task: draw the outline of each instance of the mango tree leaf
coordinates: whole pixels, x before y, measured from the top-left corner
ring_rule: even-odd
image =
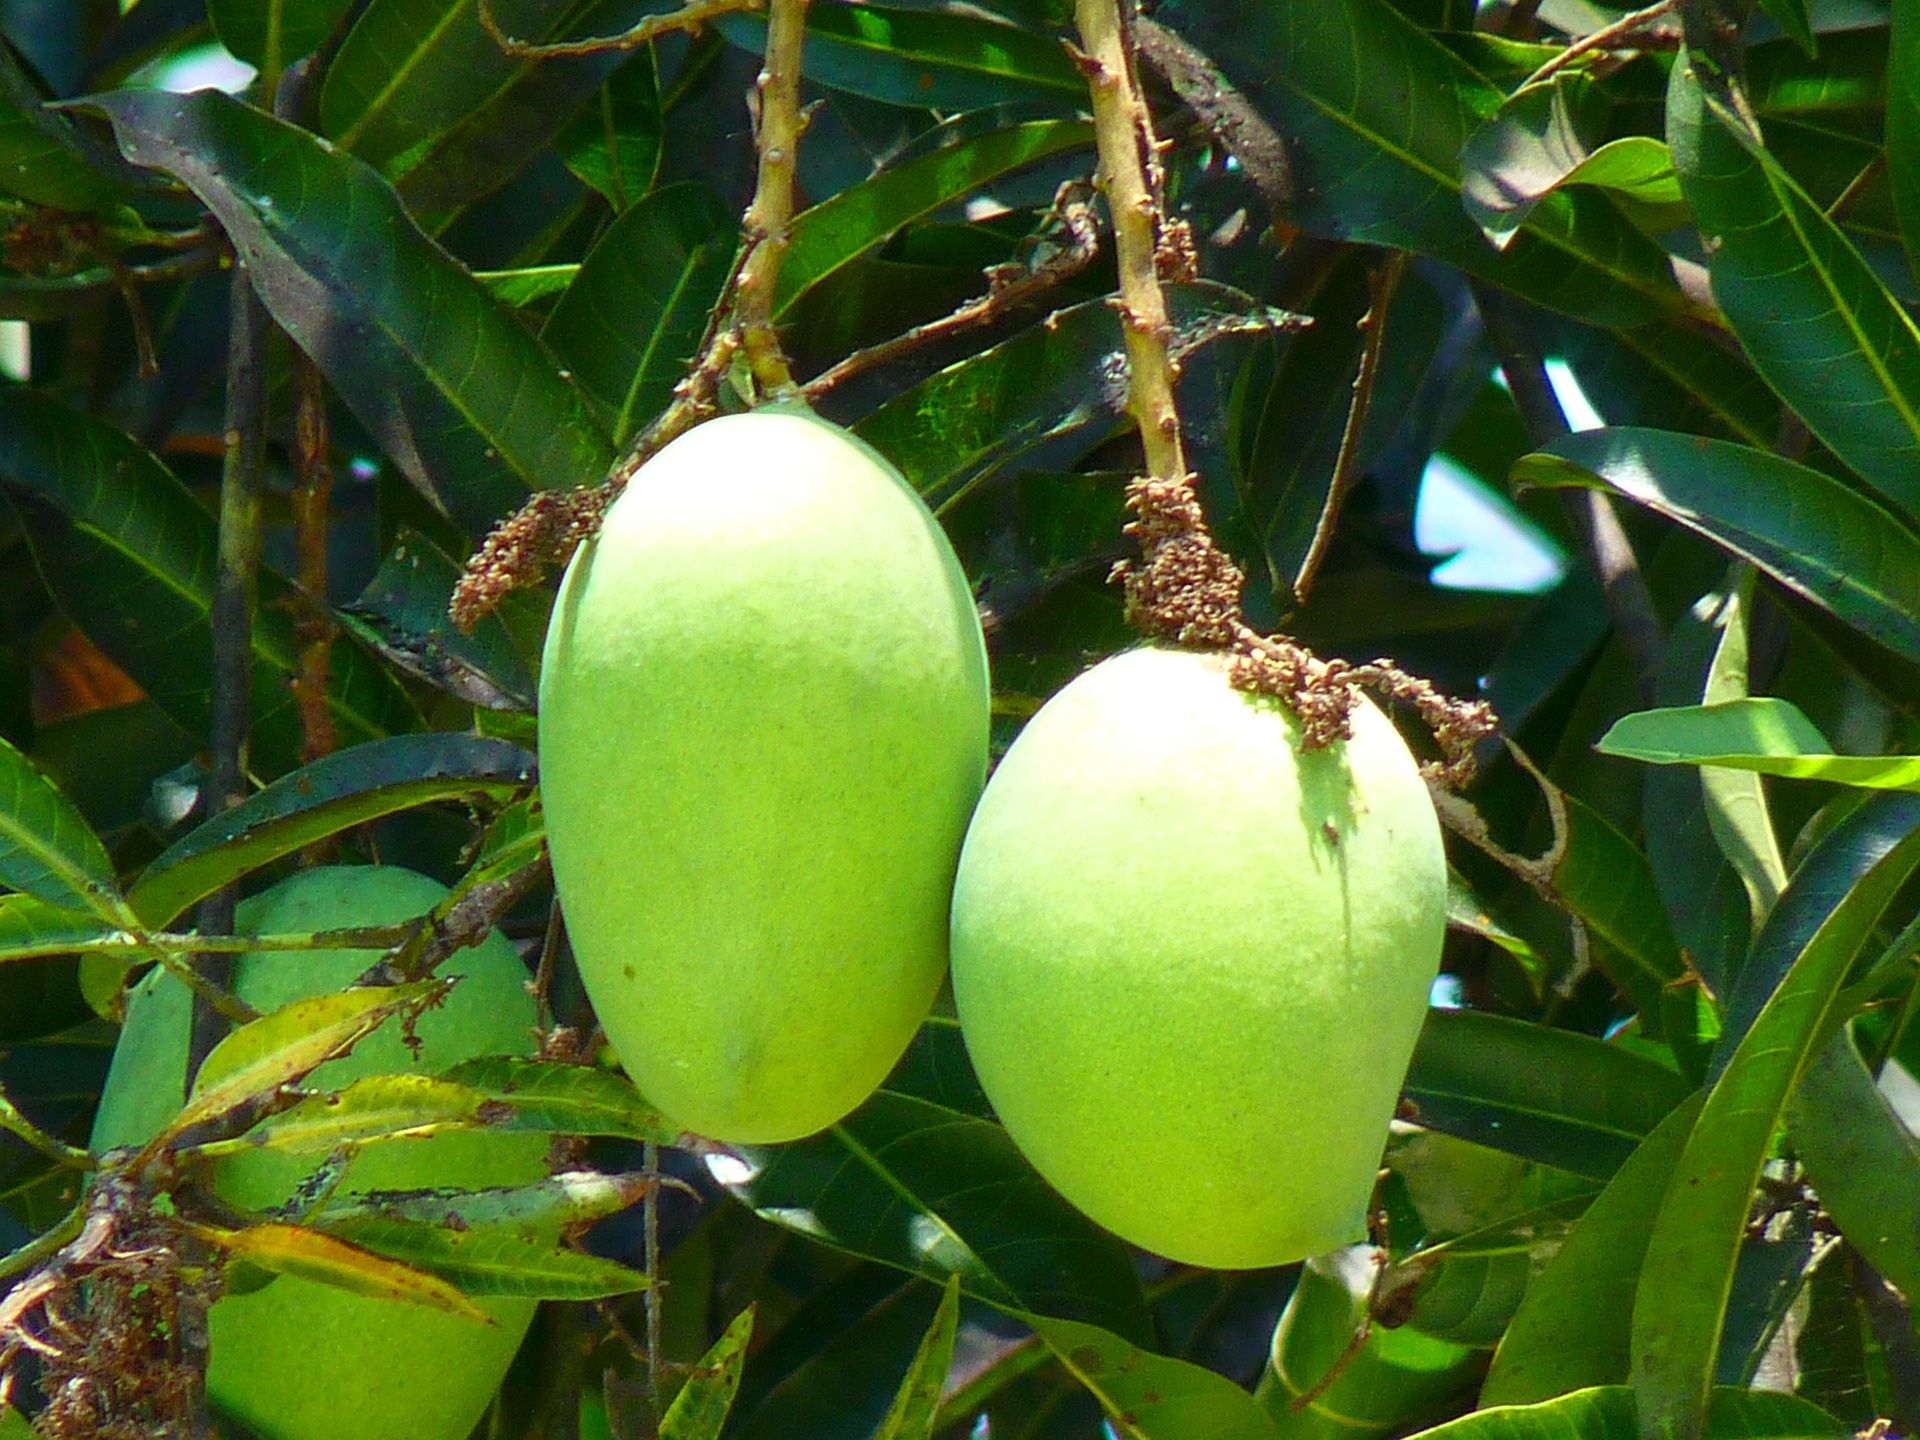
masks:
[[[445,1280],[319,1231],[289,1224],[266,1223],[235,1231],[196,1226],[193,1233],[218,1245],[234,1260],[375,1299],[409,1304],[437,1310],[483,1325],[495,1324],[488,1314]]]
[[[51,208],[84,212],[101,209],[127,196],[128,188],[118,177],[110,178],[93,160],[90,150],[69,118],[44,107],[42,92],[10,43],[0,41],[0,189]]]
[[[1040,120],[1001,125],[997,114],[959,116],[917,143],[913,154],[795,216],[776,286],[775,315],[785,316],[806,292],[874,248],[899,228],[1006,175],[1045,158],[1091,147],[1092,126],[1077,119]]]
[[[893,1403],[872,1440],[931,1440],[940,1407],[941,1396],[952,1359],[959,1319],[960,1277],[950,1275],[942,1300],[903,1379]]]
[[[594,95],[589,104],[555,137],[554,150],[575,176],[607,199],[617,215],[647,195],[653,187],[661,161],[665,123],[657,77],[647,57],[621,67]]]
[[[1769,970],[1769,934],[1798,938],[1789,910],[1796,890],[1825,876],[1819,861],[1832,855],[1867,861],[1843,866],[1857,877],[1797,952],[1750,1025],[1741,1026],[1740,993],[1730,1004],[1724,1045],[1730,1052],[1713,1083],[1649,1238],[1644,1272],[1634,1300],[1633,1381],[1645,1428],[1694,1435],[1704,1424],[1723,1321],[1754,1189],[1788,1098],[1833,1028],[1835,1006],[1853,957],[1890,899],[1920,860],[1920,799],[1891,793],[1873,797],[1830,832],[1796,874],[1743,972],[1741,989]]]
[[[1848,1033],[1842,1029],[1826,1044],[1804,1074],[1786,1112],[1794,1144],[1827,1213],[1873,1266],[1906,1295],[1920,1293],[1920,1140],[1909,1130],[1876,1085]]]
[[[1513,474],[1516,484],[1545,486],[1601,484],[1705,536],[1752,563],[1781,584],[1907,660],[1920,661],[1920,624],[1909,597],[1920,592],[1920,537],[1876,502],[1812,469],[1752,448],[1690,435],[1628,427],[1612,427],[1571,434],[1519,462]]]
[[[1500,1341],[1479,1399],[1482,1407],[1529,1405],[1590,1386],[1624,1384],[1629,1375],[1632,1306],[1649,1231],[1667,1191],[1669,1180],[1701,1108],[1698,1097],[1683,1102],[1640,1143],[1575,1225],[1556,1256],[1533,1281]]]
[[[401,1191],[365,1191],[331,1199],[314,1219],[321,1226],[354,1219],[379,1218],[471,1228],[502,1228],[548,1235],[569,1227],[582,1226],[630,1208],[659,1187],[659,1177],[645,1173],[609,1173],[590,1171],[565,1171],[528,1185],[474,1190],[447,1188]]]
[[[19,507],[42,572],[67,616],[189,734],[205,734],[211,718],[211,610],[217,539],[216,522],[164,465],[123,431],[22,386],[0,388],[0,485],[41,503]],[[263,569],[253,633],[254,669],[250,751],[254,764],[271,773],[292,764],[300,748],[300,725],[290,682],[298,672],[290,587],[275,573]],[[392,678],[355,645],[335,645],[327,701],[341,739],[350,743],[419,725],[418,711]]]
[[[100,839],[70,800],[17,749],[0,737],[0,883],[50,904],[81,910],[96,910],[107,897],[119,897],[112,863]]]
[[[580,1301],[611,1298],[644,1290],[650,1285],[647,1275],[610,1260],[555,1246],[554,1242],[499,1229],[460,1230],[394,1219],[368,1217],[329,1222],[327,1233],[358,1247],[435,1276],[468,1295]]]
[[[817,84],[893,104],[953,113],[1001,103],[1013,98],[1050,100],[1066,108],[1084,100],[1085,83],[1055,38],[965,12],[933,12],[901,6],[821,0],[808,13],[803,73]],[[715,26],[730,41],[756,55],[764,53],[766,25],[761,17],[737,14],[720,17]]]
[[[1069,1374],[1098,1400],[1112,1430],[1126,1440],[1176,1440],[1180,1437],[1202,1437],[1206,1440],[1275,1440],[1275,1427],[1256,1401],[1228,1378],[1192,1363],[1142,1349],[1094,1325],[1052,1317],[1025,1316]]]
[[[710,315],[730,274],[738,239],[738,222],[709,188],[693,182],[658,189],[632,205],[599,237],[540,333],[588,396],[604,410],[616,446],[623,445],[670,403],[673,387],[695,358]]]
[[[464,270],[418,229],[386,182],[366,164],[299,129],[210,90],[179,97],[162,92],[121,90],[88,102],[108,115],[128,159],[173,173],[213,211],[243,257],[256,291],[274,318],[316,363],[362,423],[415,485],[460,524],[479,534],[539,488],[566,488],[598,481],[611,461],[610,447],[554,358]]]
[[[94,914],[53,905],[30,894],[0,894],[0,966],[14,960],[27,960],[66,954],[113,933],[114,922]]]
[[[1640,1426],[1633,1391],[1626,1386],[1612,1385],[1579,1390],[1538,1404],[1491,1407],[1420,1433],[1436,1440],[1563,1440],[1576,1435],[1582,1440],[1640,1440],[1647,1432]],[[1705,1422],[1704,1440],[1822,1440],[1851,1435],[1853,1429],[1811,1404],[1792,1395],[1723,1387],[1714,1389]]]
[[[1010,1311],[1091,1321],[1118,1335],[1145,1341],[1150,1325],[1128,1250],[1070,1207],[1036,1174],[999,1126],[970,1112],[971,1093],[964,1085],[954,1094],[951,1068],[905,1065],[858,1111],[819,1136],[777,1148],[740,1147],[739,1154],[709,1156],[708,1169],[762,1217],[827,1244],[942,1283],[956,1273],[968,1294]],[[915,1092],[929,1079],[939,1087]]]
[[[1889,50],[1870,71],[1875,78],[1883,78],[1885,87],[1884,145],[1894,204],[1909,256],[1920,253],[1920,0],[1892,0]]]
[[[1656,1126],[1685,1099],[1692,1087],[1677,1073],[1622,1048],[1569,1031],[1474,1011],[1431,1009],[1414,1054],[1404,1090],[1421,1125],[1598,1180],[1607,1180]]]
[[[1710,705],[1660,708],[1621,717],[1596,745],[1601,752],[1659,765],[1706,765],[1870,788],[1920,791],[1920,756],[1838,756],[1818,728],[1793,702],[1773,697],[1752,697]]]
[[[1850,242],[1696,74],[1698,66],[1676,65],[1668,106],[1669,143],[1706,247],[1715,296],[1752,364],[1829,448],[1882,495],[1910,515],[1920,513],[1920,331]]]
[[[298,770],[196,828],[153,860],[128,896],[136,913],[149,925],[164,925],[200,899],[245,874],[324,837],[411,807],[443,801],[484,799],[502,803],[526,790],[536,774],[533,756],[507,741],[464,734],[429,733],[394,737],[339,751]]]
[[[1470,135],[1497,112],[1503,93],[1386,0],[1329,0],[1325,4],[1247,7],[1234,0],[1180,0],[1159,10],[1157,18],[1188,35],[1288,141],[1299,186],[1286,219],[1317,235],[1416,250],[1465,269],[1551,309],[1604,326],[1632,325],[1686,310],[1664,251],[1632,226],[1601,193],[1579,185],[1544,195],[1504,252],[1487,242],[1463,207],[1460,154]]]
[[[277,75],[293,61],[312,52],[325,40],[350,7],[352,0],[209,0],[206,11],[215,33],[223,45],[239,59],[259,70]]]
[[[1532,1207],[1467,1232],[1423,1247],[1391,1262],[1384,1284],[1388,1293],[1413,1293],[1406,1326],[1426,1336],[1467,1346],[1488,1347],[1501,1340],[1531,1283],[1533,1273],[1557,1253],[1568,1232],[1594,1198],[1595,1190],[1587,1188]]]
[[[623,1075],[577,1065],[490,1056],[462,1062],[442,1078],[479,1094],[488,1104],[511,1112],[511,1128],[590,1136],[616,1137],[675,1146],[689,1138],[663,1120]]]
[[[450,988],[446,981],[427,981],[393,987],[360,987],[302,999],[236,1029],[215,1045],[200,1068],[186,1105],[169,1123],[155,1143],[177,1137],[197,1125],[251,1103],[301,1079],[324,1062],[341,1055],[391,1017],[408,1010],[416,1010]]]
[[[336,1093],[314,1095],[257,1123],[240,1137],[193,1147],[195,1153],[215,1157],[259,1149],[294,1154],[345,1152],[350,1154],[372,1143],[423,1137],[451,1130],[474,1129],[489,1122],[486,1096],[458,1084],[417,1075],[378,1075],[364,1077]]]
[[[1561,320],[1546,330],[1552,348],[1562,352],[1600,414],[1611,424],[1682,430],[1736,440],[1765,451],[1772,449],[1779,431],[1781,401],[1745,362],[1706,336],[1677,323],[1659,322],[1617,330],[1602,330]]]
[[[739,1389],[757,1311],[751,1305],[736,1315],[716,1342],[699,1361],[661,1420],[658,1440],[718,1440]]]

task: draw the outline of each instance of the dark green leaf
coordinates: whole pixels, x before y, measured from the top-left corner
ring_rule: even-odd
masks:
[[[1714,1082],[1649,1237],[1645,1270],[1634,1301],[1633,1380],[1645,1428],[1695,1435],[1704,1423],[1723,1321],[1752,1194],[1787,1099],[1832,1029],[1832,1014],[1850,962],[1886,904],[1920,859],[1920,798],[1891,793],[1873,797],[1838,826],[1803,864],[1758,942],[1742,981],[1771,969],[1771,948],[1785,951],[1798,932],[1787,916],[1797,890],[1824,877],[1829,856],[1858,878],[1790,957],[1791,964],[1749,1025],[1742,1025],[1739,992],[1730,1006],[1723,1044],[1730,1053]]]
[[[671,1145],[680,1144],[687,1138],[664,1121],[623,1075],[576,1065],[490,1056],[466,1061],[450,1070],[444,1078],[481,1094],[489,1103],[511,1109],[513,1128],[592,1136],[607,1136]]]
[[[1069,1373],[1097,1398],[1113,1431],[1125,1440],[1275,1440],[1276,1430],[1257,1402],[1232,1381],[1198,1365],[1142,1349],[1096,1326],[1057,1318],[1034,1316],[1028,1319]]]
[[[1787,1112],[1794,1143],[1825,1210],[1872,1265],[1907,1295],[1920,1294],[1920,1143],[1878,1089],[1847,1032],[1842,1030],[1827,1043],[1804,1073]]]
[[[554,358],[465,271],[416,228],[389,186],[369,166],[302,131],[210,90],[179,97],[153,91],[119,91],[91,102],[109,116],[128,158],[175,174],[213,210],[245,259],[255,289],[275,319],[316,362],[356,415],[410,479],[451,516],[474,532],[483,531],[537,488],[566,488],[598,481],[612,458],[608,444]]]
[[[916,153],[796,216],[776,287],[775,315],[785,315],[807,291],[872,249],[897,229],[1014,171],[1051,156],[1091,147],[1093,130],[1085,121],[1069,119],[997,124],[998,115],[958,117],[915,146]]]
[[[1814,470],[1748,447],[1664,431],[1614,427],[1569,435],[1516,467],[1516,483],[1540,485],[1601,484],[1710,538],[1864,634],[1909,660],[1920,660],[1920,622],[1908,597],[1920,593],[1920,538],[1877,503]]]
[[[95,211],[125,197],[128,187],[102,173],[69,118],[43,108],[43,94],[11,45],[0,40],[0,189],[60,210]]]
[[[259,70],[278,75],[293,61],[314,51],[327,37],[351,7],[351,0],[209,0],[206,12],[221,43],[238,58]]]
[[[1328,0],[1324,4],[1248,7],[1231,0],[1181,0],[1158,13],[1200,46],[1289,142],[1299,187],[1287,219],[1318,235],[1413,249],[1461,267],[1549,308],[1602,325],[1638,324],[1689,308],[1674,285],[1665,252],[1638,231],[1597,191],[1577,186],[1542,197],[1504,253],[1488,243],[1462,207],[1460,154],[1471,133],[1498,111],[1502,92],[1383,0]]]
[[[1754,365],[1828,447],[1880,493],[1910,514],[1920,513],[1920,479],[1913,460],[1920,451],[1920,331],[1848,240],[1727,109],[1724,100],[1705,91],[1691,68],[1678,66],[1669,100],[1669,136],[1674,158],[1706,245],[1715,296]]]
[[[1472,1011],[1436,1009],[1429,1012],[1404,1087],[1422,1125],[1600,1180],[1609,1178],[1659,1122],[1683,1100],[1692,1088],[1679,1074],[1624,1049],[1576,1033]]]
[[[1884,77],[1885,93],[1884,145],[1894,203],[1909,256],[1920,253],[1920,0],[1892,0],[1889,52],[1868,72],[1875,80]]]
[[[637,202],[651,191],[661,161],[665,127],[659,90],[651,57],[643,55],[620,69],[603,85],[590,102],[556,137],[553,148],[576,177],[605,197],[618,213]]]
[[[601,235],[540,333],[588,396],[603,409],[616,445],[623,445],[670,403],[673,387],[695,358],[710,315],[730,274],[738,237],[738,221],[708,188],[688,182],[654,191],[635,203]]]
[[[69,799],[18,750],[0,738],[0,883],[55,906],[97,911],[119,897],[111,862],[101,841]]]
[[[37,560],[52,589],[74,623],[186,731],[204,736],[211,718],[211,610],[216,547],[216,522],[164,466],[123,432],[25,387],[0,388],[0,484],[44,502],[26,514]],[[253,634],[254,664],[251,756],[257,767],[272,774],[292,763],[302,741],[290,682],[298,671],[290,589],[276,574],[263,570]],[[328,705],[342,740],[350,743],[418,725],[418,716],[406,694],[356,646],[335,646]]]
[[[531,755],[503,740],[460,734],[421,734],[394,737],[341,751],[306,766],[190,832],[150,865],[129,895],[134,909],[147,924],[164,925],[194,902],[240,876],[316,840],[398,811],[433,802],[482,798],[503,802],[526,788],[535,774]]]
[[[899,105],[951,113],[1019,99],[1045,99],[1064,106],[1084,101],[1085,83],[1055,38],[964,11],[937,12],[901,6],[821,0],[808,11],[804,74],[820,85]],[[736,15],[722,18],[715,27],[731,41],[757,55],[764,52],[766,25],[759,17]]]

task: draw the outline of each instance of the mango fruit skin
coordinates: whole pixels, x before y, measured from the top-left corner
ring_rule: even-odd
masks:
[[[609,1040],[642,1094],[687,1130],[737,1144],[794,1140],[832,1124],[863,1101],[893,1067],[925,1016],[945,972],[951,883],[968,817],[985,778],[990,699],[984,640],[966,578],[935,519],[890,463],[846,432],[799,412],[765,410],[711,420],[674,441],[639,470],[566,574],[551,618],[542,667],[539,722],[543,805],[555,879],[580,972]]]
[[[226,1295],[212,1308],[209,1383],[211,1403],[267,1440],[463,1440],[489,1405],[533,1317],[534,1301],[482,1299],[497,1324],[489,1327],[415,1306],[365,1298],[296,1277],[278,1276],[256,1292]],[[476,1055],[531,1053],[537,1010],[526,988],[527,971],[509,943],[496,933],[479,946],[459,952],[437,973],[463,976],[443,1007],[422,1014],[416,1060],[393,1021],[359,1043],[351,1054],[314,1071],[308,1086],[337,1088],[367,1074],[436,1074]],[[161,1128],[183,1104],[192,999],[183,984],[158,970],[135,987],[95,1123],[94,1148],[143,1143]],[[238,933],[278,934],[397,923],[424,913],[448,893],[439,883],[401,867],[310,868],[239,904]],[[353,1157],[337,1192],[532,1183],[546,1174],[542,1136],[457,1133],[376,1145]],[[264,1013],[307,996],[344,988],[379,957],[376,950],[253,952],[236,965],[234,993]],[[229,1201],[255,1210],[282,1205],[315,1165],[314,1159],[253,1152],[221,1161],[214,1186]]]
[[[1425,1012],[1444,933],[1446,870],[1437,819],[1416,764],[1388,720],[1366,702],[1356,709],[1352,740],[1302,754],[1297,720],[1281,706],[1233,691],[1218,659],[1150,647],[1114,656],[1071,682],[1032,718],[994,774],[972,822],[958,874],[953,910],[953,985],[963,1036],[986,1093],[1017,1146],[1066,1199],[1126,1240],[1181,1262],[1223,1269],[1280,1265],[1358,1240],[1392,1114]]]

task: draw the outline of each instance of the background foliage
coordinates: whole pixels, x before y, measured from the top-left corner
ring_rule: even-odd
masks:
[[[1193,227],[1200,276],[1175,291],[1182,410],[1213,528],[1250,574],[1249,611],[1332,656],[1389,657],[1503,717],[1476,788],[1448,804],[1454,881],[1442,996],[1416,1056],[1381,1190],[1384,1246],[1272,1272],[1204,1273],[1132,1253],[1066,1210],[1014,1151],[973,1081],[952,1019],[937,1013],[881,1093],[825,1135],[739,1157],[659,1152],[685,1185],[646,1211],[609,1199],[579,1249],[501,1262],[549,1302],[484,1426],[488,1436],[645,1436],[676,1392],[675,1435],[1126,1437],[1681,1435],[1802,1436],[1920,1425],[1920,1096],[1912,874],[1919,857],[1920,503],[1920,4],[1845,0],[1663,6],[1580,48],[1623,12],[1581,0],[1165,0],[1142,30],[1172,212]],[[633,50],[545,60],[504,54],[464,0],[17,0],[0,6],[0,316],[0,689],[0,1251],[62,1234],[125,980],[227,884],[263,885],[313,851],[401,862],[497,900],[504,928],[550,975],[550,1019],[585,1033],[593,1020],[547,920],[530,717],[547,591],[524,591],[468,635],[445,620],[460,561],[533,490],[590,484],[668,402],[726,284],[754,171],[748,106],[765,19],[743,12]],[[798,213],[774,308],[800,377],[825,369],[1070,250],[1055,191],[1091,175],[1093,143],[1064,0],[814,0]],[[976,329],[898,352],[813,399],[884,451],[936,507],[990,622],[1000,743],[1061,682],[1128,639],[1107,569],[1123,553],[1121,483],[1136,464],[1106,252]],[[266,450],[245,805],[220,815],[212,764],[223,469],[256,425]],[[629,1172],[670,1135],[612,1072],[555,1065],[515,1124],[576,1135],[579,1158]],[[1417,526],[1441,471],[1559,560],[1535,589],[1457,588]],[[660,7],[638,0],[498,0],[499,24],[532,40],[614,33]],[[648,1323],[625,1266],[645,1266],[647,1222],[659,1224],[661,1385],[631,1341]],[[158,89],[217,42],[256,72],[239,95]],[[270,322],[253,353],[230,341],[236,257]],[[1332,490],[1354,481],[1317,577],[1301,571]],[[397,1258],[463,1280],[417,1238]],[[1141,1116],[1137,1164],[1155,1165],[1155,1117]]]

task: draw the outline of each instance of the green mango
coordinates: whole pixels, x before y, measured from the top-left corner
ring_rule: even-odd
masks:
[[[1127,1240],[1182,1262],[1224,1269],[1284,1264],[1359,1239],[1388,1128],[1436,974],[1445,921],[1446,870],[1438,821],[1416,763],[1390,722],[1366,701],[1354,710],[1352,739],[1303,753],[1298,722],[1286,707],[1233,690],[1219,658],[1149,647],[1110,658],[1072,682],[1034,715],[997,770],[974,816],[959,868],[952,915],[953,985],[963,1035],[985,1091],[1016,1144],[1066,1199]]]
[[[462,1440],[484,1413],[534,1315],[532,1300],[481,1300],[496,1323],[490,1327],[409,1304],[367,1298],[292,1276],[278,1276],[256,1291],[226,1295],[213,1307],[208,1385],[213,1405],[268,1440]],[[536,1015],[524,965],[505,938],[495,933],[480,946],[457,953],[438,973],[463,977],[442,1006],[421,1015],[416,1057],[392,1021],[311,1075],[309,1087],[338,1088],[368,1074],[437,1074],[475,1055],[532,1053]],[[143,1143],[164,1126],[183,1104],[192,998],[180,981],[157,969],[133,989],[93,1132],[95,1149]],[[235,929],[246,934],[297,933],[396,923],[422,915],[446,895],[445,886],[402,867],[368,866],[307,869],[239,905]],[[546,1174],[544,1137],[528,1134],[452,1133],[373,1146],[353,1157],[336,1193],[452,1186],[475,1188],[530,1183]],[[234,993],[264,1014],[307,996],[343,989],[379,957],[377,950],[258,952],[240,957],[233,984]],[[220,1161],[214,1187],[229,1202],[254,1210],[282,1206],[314,1167],[311,1158],[259,1152]]]
[[[950,889],[968,816],[984,782],[990,701],[984,640],[966,579],[938,523],[892,465],[848,433],[797,411],[765,410],[711,420],[671,443],[637,472],[563,579],[545,644],[539,718],[543,802],[554,875],[581,975],[609,1040],[641,1092],[685,1129],[732,1143],[779,1142],[818,1132],[861,1103],[893,1067],[923,1019],[945,973]]]

